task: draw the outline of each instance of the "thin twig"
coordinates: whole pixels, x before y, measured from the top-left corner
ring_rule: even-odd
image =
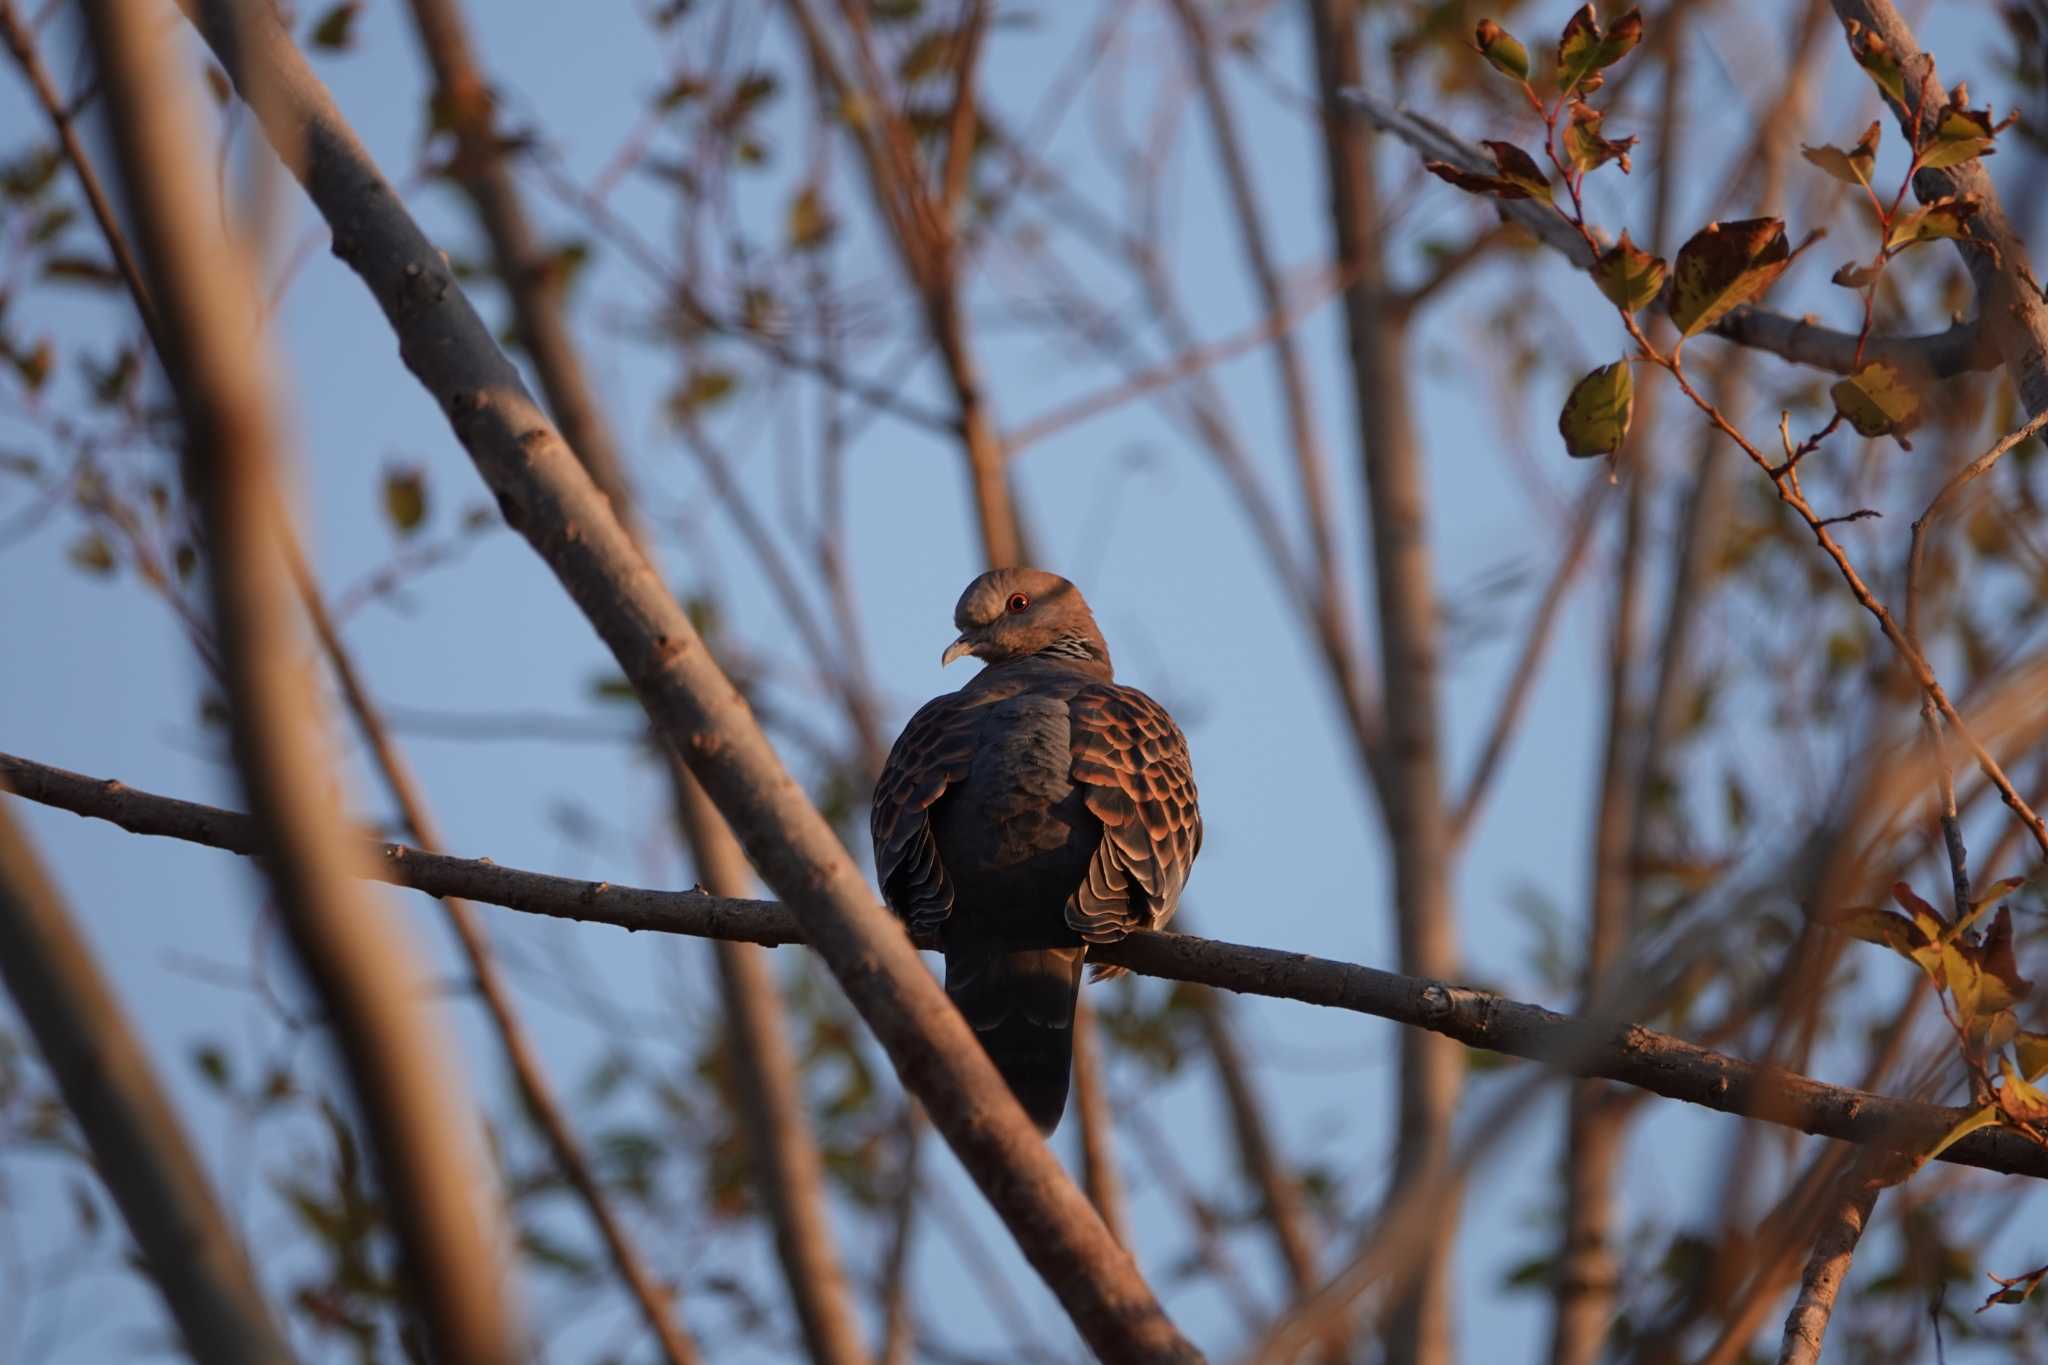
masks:
[[[1852,1186],[1829,1221],[1821,1228],[1803,1274],[1799,1294],[1786,1319],[1778,1365],[1819,1365],[1823,1338],[1838,1295],[1849,1270],[1856,1246],[1868,1223],[1882,1183],[1852,1171]]]

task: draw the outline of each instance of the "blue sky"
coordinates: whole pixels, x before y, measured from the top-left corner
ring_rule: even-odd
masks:
[[[1340,740],[1313,653],[1285,610],[1224,482],[1151,405],[1140,403],[1064,431],[1018,458],[1019,492],[1045,564],[1081,582],[1128,680],[1168,702],[1189,728],[1209,837],[1185,904],[1205,934],[1391,966],[1386,869],[1373,812]],[[1618,353],[1620,338],[1594,296],[1517,257],[1476,274],[1433,314],[1413,353],[1441,593],[1463,604],[1506,575],[1521,592],[1479,616],[1450,661],[1446,721],[1460,780],[1486,723],[1520,616],[1562,538],[1562,508],[1600,469],[1562,459],[1549,419],[1564,383],[1531,394],[1526,422],[1502,421],[1485,366],[1487,293],[1507,287],[1559,302],[1550,332],[1591,366]],[[196,713],[201,678],[175,620],[129,578],[94,579],[65,562],[78,522],[63,515],[0,548],[0,748],[154,791],[234,805],[233,785]],[[201,968],[282,960],[261,924],[257,884],[237,859],[30,807],[26,820],[138,1019],[259,1247],[286,1237],[238,1153],[233,1118],[196,1085],[187,1049],[198,1039],[274,1042],[266,1008]],[[322,580],[334,591],[389,562],[395,545],[378,507],[386,464],[423,466],[440,532],[486,494],[356,279],[318,249],[292,277],[276,327],[292,376],[303,508]],[[349,621],[348,639],[380,700],[420,711],[616,715],[589,702],[604,651],[524,543],[500,528],[391,604],[372,603]],[[1459,869],[1458,899],[1468,978],[1562,1006],[1530,972],[1533,933],[1509,902],[1527,888],[1572,911],[1583,892],[1587,803],[1598,765],[1600,611],[1575,596],[1524,726]],[[564,874],[682,886],[689,874],[661,844],[663,783],[630,745],[565,744],[543,737],[456,741],[419,733],[407,743],[454,851]],[[961,680],[937,669],[955,596],[979,566],[958,450],[886,418],[865,425],[849,459],[853,582],[891,733],[922,699]],[[671,580],[715,592],[735,633],[800,694],[808,680],[794,635],[660,412],[675,364],[621,325],[651,305],[649,282],[602,251],[577,291],[579,335],[652,514],[687,528],[665,545]],[[605,163],[665,78],[661,55],[626,5],[472,4],[484,63],[580,178]],[[1279,1002],[1245,1002],[1238,1012],[1292,1157],[1331,1166],[1354,1208],[1371,1202],[1390,1135],[1392,1026]],[[488,912],[557,1076],[576,1077],[606,1048],[604,1030],[564,1001],[552,964],[576,954],[621,1009],[679,1038],[711,1019],[709,957],[697,946]],[[1461,1246],[1461,1329],[1474,1357],[1530,1358],[1547,1320],[1541,1298],[1496,1292],[1504,1269],[1544,1250],[1558,1124],[1553,1096],[1482,1173]],[[378,0],[363,13],[357,51],[318,63],[344,109],[437,241],[474,257],[477,238],[452,190],[414,186],[425,86],[402,6]],[[1267,20],[1260,80],[1238,68],[1231,78],[1280,260],[1302,268],[1326,252],[1318,142],[1289,99],[1311,81],[1292,12]],[[1231,336],[1258,317],[1199,121],[1189,119],[1174,163],[1170,255],[1202,338]],[[1658,1105],[1634,1132],[1625,1181],[1631,1211],[1704,1210],[1734,1121]],[[118,1274],[37,1299],[30,1359],[91,1362],[162,1329],[153,1300]],[[1040,336],[990,323],[983,370],[1003,425],[1017,426],[1104,378]],[[1303,325],[1357,606],[1367,599],[1339,316],[1325,306]],[[1081,33],[1081,12],[1043,4],[992,42],[985,84],[996,107],[1022,116]],[[1212,1088],[1198,1071],[1138,1097],[1201,1181],[1220,1180],[1230,1161]],[[761,506],[779,506],[777,443],[805,424],[774,397],[743,394],[716,422]],[[1778,7],[1742,6],[1707,23],[1693,99],[1703,114],[1727,102]],[[1263,351],[1214,372],[1264,474],[1284,478],[1284,429]],[[67,1224],[66,1167],[31,1156],[4,1165],[13,1240],[31,1248]],[[1388,188],[1414,197],[1395,230],[1456,240],[1471,220],[1465,202],[1386,148]],[[1089,149],[1094,108],[1065,117],[1052,159],[1102,209],[1121,210],[1116,172]],[[17,304],[61,338],[101,338],[131,325],[106,304],[44,289]],[[1140,1262],[1157,1271],[1185,1238],[1177,1213],[1132,1157]],[[1826,111],[1806,140],[1847,140],[1876,104],[1832,47]],[[1976,14],[1950,28],[1944,7],[1922,35],[1984,93],[1989,30]],[[1186,1330],[1222,1355],[1239,1337],[1217,1297],[1162,1287]],[[761,1238],[688,1227],[690,1266],[769,1266]],[[630,180],[614,204],[650,240],[672,241],[670,200]],[[473,1015],[454,1010],[477,1091],[502,1102],[501,1070]],[[1005,1271],[1054,1344],[1072,1349],[1049,1298],[1007,1252]],[[1149,8],[1131,19],[1130,83],[1150,75],[1164,22]],[[945,1297],[969,1293],[939,1238],[924,1241],[924,1272]],[[788,183],[771,175],[741,200],[772,237]],[[0,446],[34,448],[42,438],[11,395],[0,406]],[[848,252],[848,270],[884,293],[897,275],[870,243]],[[806,154],[788,95],[770,127],[783,167]],[[1000,1247],[1001,1233],[947,1157],[942,1183]],[[991,279],[976,292],[977,315],[994,319],[1031,281]],[[441,930],[424,900],[390,895],[420,939],[440,951]],[[322,242],[306,205],[285,194],[282,240]],[[1642,239],[1647,206],[1631,187],[1601,204]],[[0,128],[23,129],[34,114],[12,81],[0,82]],[[581,1359],[608,1341],[616,1321],[564,1336],[560,1359]],[[562,834],[565,801],[598,818],[594,848]],[[75,37],[60,23],[48,37],[57,70],[75,75]],[[1241,1258],[1268,1292],[1276,1283],[1264,1245],[1246,1241]],[[907,390],[941,401],[928,363],[902,379]],[[529,199],[556,230],[575,230],[529,180]],[[383,812],[352,756],[352,790],[364,811]],[[1832,249],[1801,286],[1817,308]],[[1122,1095],[1145,1078],[1128,1062],[1113,1077]],[[0,520],[23,494],[0,486]],[[992,1341],[964,1318],[959,1338]]]

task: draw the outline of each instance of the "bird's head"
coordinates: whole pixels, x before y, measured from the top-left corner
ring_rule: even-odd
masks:
[[[1110,666],[1108,648],[1082,595],[1070,581],[1042,570],[1014,567],[985,572],[968,585],[955,608],[954,622],[960,636],[943,652],[942,665],[968,655],[995,665],[1038,655],[1098,665],[1106,675]]]

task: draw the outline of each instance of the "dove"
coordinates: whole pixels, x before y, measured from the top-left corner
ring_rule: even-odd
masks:
[[[1116,682],[1107,645],[1079,589],[1062,577],[1027,567],[985,572],[967,586],[954,611],[957,638],[943,651],[942,665],[970,656],[985,665],[964,687],[929,701],[913,715],[889,754],[875,789],[870,826],[882,898],[921,946],[938,947],[945,959],[945,989],[1040,1132],[1050,1136],[1064,1112],[1071,1071],[1074,1015],[1089,945],[1114,942],[1135,929],[1158,929],[1173,915],[1204,834],[1187,742],[1168,712],[1147,694]]]

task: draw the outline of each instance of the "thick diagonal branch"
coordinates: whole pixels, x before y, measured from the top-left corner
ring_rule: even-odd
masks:
[[[507,1365],[526,1355],[504,1281],[499,1206],[468,1150],[475,1117],[446,1055],[443,1031],[416,987],[421,978],[417,956],[355,883],[363,851],[345,838],[313,722],[314,701],[292,661],[291,608],[282,554],[284,501],[273,461],[285,442],[273,374],[254,323],[263,316],[244,256],[221,234],[198,147],[203,145],[169,36],[151,14],[133,4],[97,0],[84,6],[129,205],[184,424],[185,477],[210,554],[209,579],[230,707],[233,748],[245,796],[256,811],[263,867],[295,953],[325,1007],[368,1131],[405,1262],[405,1278],[437,1359]],[[258,93],[258,107],[275,107],[267,87]]]
[[[893,922],[876,904],[837,837],[778,759],[744,701],[522,382],[457,284],[445,260],[414,223],[267,6],[223,0],[185,0],[207,42],[244,95],[271,91],[280,97],[251,102],[269,137],[333,229],[336,253],[364,279],[399,338],[402,358],[443,409],[512,526],[530,542],[604,641],[664,739],[688,762],[763,878],[785,901],[893,1062],[1091,1346],[1104,1356],[1137,1362],[1199,1358],[1035,1132],[961,1018]]]
[[[0,974],[38,1046],[155,1283],[194,1358],[232,1365],[285,1365],[293,1358],[264,1300],[249,1261],[124,1010],[0,795]]]
[[[621,453],[569,333],[560,285],[541,269],[522,198],[500,142],[489,84],[478,67],[459,0],[412,0],[413,14],[444,104],[454,121],[458,144],[456,168],[487,234],[550,409],[576,457],[613,504],[622,525],[649,559],[654,559]],[[772,978],[746,944],[719,944],[715,948],[721,996],[734,1046],[743,1058],[742,1110],[754,1139],[752,1173],[771,1217],[784,1281],[813,1362],[823,1365],[854,1365],[862,1359],[837,1252],[831,1240],[821,1161],[803,1106],[793,1056],[781,1027],[780,1001]],[[727,826],[679,759],[670,754],[668,765],[674,814],[701,878],[714,893],[739,895],[751,888],[750,872]],[[679,1324],[653,1318],[665,1305],[652,1303],[624,1260],[619,1263],[667,1350],[676,1351]],[[849,714],[872,746],[871,710],[849,686]]]

